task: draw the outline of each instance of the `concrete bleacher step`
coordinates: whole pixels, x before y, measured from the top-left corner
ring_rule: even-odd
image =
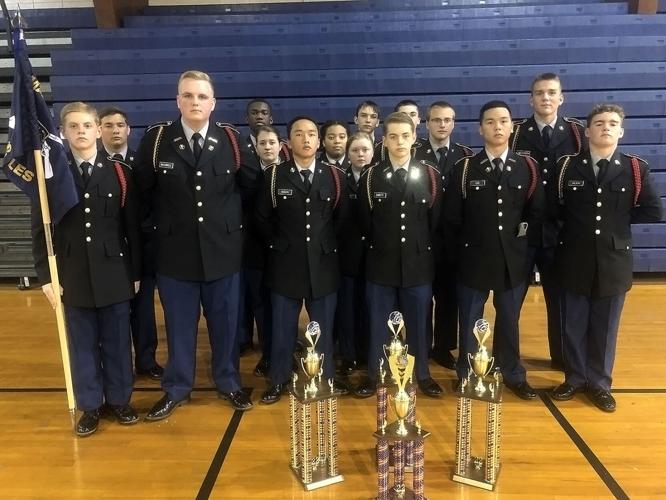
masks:
[[[10,102],[13,90],[13,83],[0,83],[0,101]],[[41,86],[41,90],[45,100],[49,101],[51,97],[51,86],[50,82],[40,82]]]
[[[88,6],[87,8],[59,8],[21,9],[21,13],[27,25],[27,29],[32,30],[52,30],[78,28],[93,28],[97,26],[94,9]],[[4,27],[6,22],[0,12],[0,19]],[[10,17],[14,17],[15,9],[10,9]]]
[[[369,9],[364,11],[350,10],[346,12],[303,12],[299,9],[289,12],[272,13],[266,12],[256,14],[223,12],[215,13],[203,13],[191,12],[176,14],[150,14],[139,16],[125,16],[124,21],[124,28],[136,28],[158,26],[232,25],[243,24],[272,24],[315,23],[407,21],[428,20],[450,20],[464,18],[491,18],[529,16],[602,15],[628,14],[627,2],[612,3],[568,4],[564,3],[547,5],[473,6],[462,8],[444,8],[440,5],[436,8],[397,10]]]
[[[38,77],[51,75],[52,66],[51,57],[29,57],[34,75]],[[14,74],[14,61],[11,57],[0,58],[0,77],[6,77]]]
[[[582,16],[530,17],[492,19],[463,19],[445,22],[436,21],[365,23],[360,22],[330,23],[317,23],[286,25],[276,24],[231,26],[221,29],[217,26],[118,29],[112,30],[72,30],[72,41],[74,48],[87,50],[106,49],[176,48],[220,46],[274,45],[278,42],[283,45],[349,43],[388,43],[396,41],[396,33],[400,33],[404,41],[466,41],[547,38],[579,38],[583,32],[587,38],[602,36],[617,36],[620,32],[624,36],[663,36],[666,32],[666,16],[616,15]]]
[[[659,61],[666,61],[666,36],[652,36],[601,37],[569,40],[558,38],[523,40],[496,40],[490,48],[487,41],[458,42],[396,42],[380,44],[327,44],[217,47],[170,49],[144,49],[76,50],[56,51],[52,53],[54,74],[70,75],[131,74],[135,72],[137,64],[141,65],[143,73],[162,73],[167,66],[173,72],[184,71],[192,67],[206,68],[210,72],[222,71],[287,70],[367,68],[383,68],[395,66],[398,60],[406,67],[495,65],[500,60],[504,65],[529,64],[538,52],[540,64]]]

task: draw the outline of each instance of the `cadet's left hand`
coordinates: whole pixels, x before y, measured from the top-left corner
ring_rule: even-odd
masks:
[[[140,281],[135,281],[134,284],[134,288],[135,294],[138,293],[138,292],[140,288]]]

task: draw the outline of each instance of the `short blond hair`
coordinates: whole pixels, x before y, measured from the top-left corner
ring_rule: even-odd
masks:
[[[67,115],[74,112],[80,112],[89,114],[94,117],[94,120],[97,125],[100,125],[100,121],[98,113],[95,107],[85,102],[78,101],[76,102],[69,103],[62,108],[60,112],[60,121],[61,125],[65,125]]]
[[[210,75],[202,71],[196,70],[187,70],[180,75],[178,82],[178,89],[182,81],[186,79],[190,79],[208,82],[211,87],[213,94],[215,93],[214,89],[214,85],[212,79]]]

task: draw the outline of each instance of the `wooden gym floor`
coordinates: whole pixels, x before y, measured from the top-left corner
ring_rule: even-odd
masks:
[[[339,402],[340,469],[345,481],[307,494],[289,471],[288,398],[268,407],[256,403],[267,383],[251,374],[258,357],[257,351],[241,359],[243,384],[251,390],[256,407],[247,413],[235,412],[217,396],[210,378],[210,359],[205,328],[201,327],[196,388],[190,402],[165,421],[125,427],[104,419],[97,434],[83,439],[73,436],[68,413],[54,315],[39,291],[20,292],[6,284],[0,291],[0,498],[137,499],[368,499],[376,492],[374,458],[375,400],[344,397]],[[487,492],[450,481],[454,457],[456,398],[450,394],[454,373],[431,363],[432,376],[448,391],[440,401],[418,394],[417,413],[423,427],[433,433],[426,443],[425,491],[429,499],[544,498],[666,498],[666,382],[666,285],[649,281],[635,286],[628,297],[622,318],[614,376],[614,394],[619,405],[616,414],[602,414],[581,395],[566,403],[553,403],[543,391],[536,401],[526,402],[506,393],[503,406],[502,467],[495,492]],[[542,390],[562,382],[562,374],[550,370],[547,357],[543,300],[539,288],[531,289],[521,319],[522,352],[530,383]],[[159,384],[140,378],[131,401],[144,414],[161,395]],[[481,454],[484,421],[479,418],[473,454]],[[164,326],[160,316],[159,361],[165,362]]]

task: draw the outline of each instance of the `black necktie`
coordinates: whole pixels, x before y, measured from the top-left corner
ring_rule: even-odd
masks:
[[[112,158],[115,160],[124,161],[124,160],[123,156],[119,153],[116,153],[112,155]]]
[[[307,169],[305,169],[300,171],[300,173],[303,179],[303,183],[306,190],[307,191],[309,191],[311,186],[310,177],[311,172]]]
[[[438,148],[437,151],[439,153],[439,157],[438,166],[441,172],[443,171],[446,161],[448,152],[448,148],[445,146]]]
[[[602,159],[597,162],[597,165],[599,169],[597,176],[597,180],[599,184],[601,183],[605,174],[610,163],[608,159]]]
[[[503,168],[503,163],[502,159],[498,157],[493,159],[492,162],[494,166],[494,172],[498,180],[499,179],[500,179]]]
[[[547,148],[549,147],[552,131],[553,130],[551,126],[547,125],[545,126],[544,126],[541,133],[543,142],[544,144]]]
[[[81,173],[84,183],[84,185],[87,185],[89,180],[91,176],[92,164],[86,161],[85,161],[80,164]]]
[[[202,149],[200,144],[199,142],[202,137],[200,133],[197,132],[192,135],[193,145],[193,150],[195,161],[198,162],[201,154]]]
[[[398,168],[394,173],[396,181],[396,186],[400,191],[404,191],[406,183],[406,179],[407,171],[405,168]]]

